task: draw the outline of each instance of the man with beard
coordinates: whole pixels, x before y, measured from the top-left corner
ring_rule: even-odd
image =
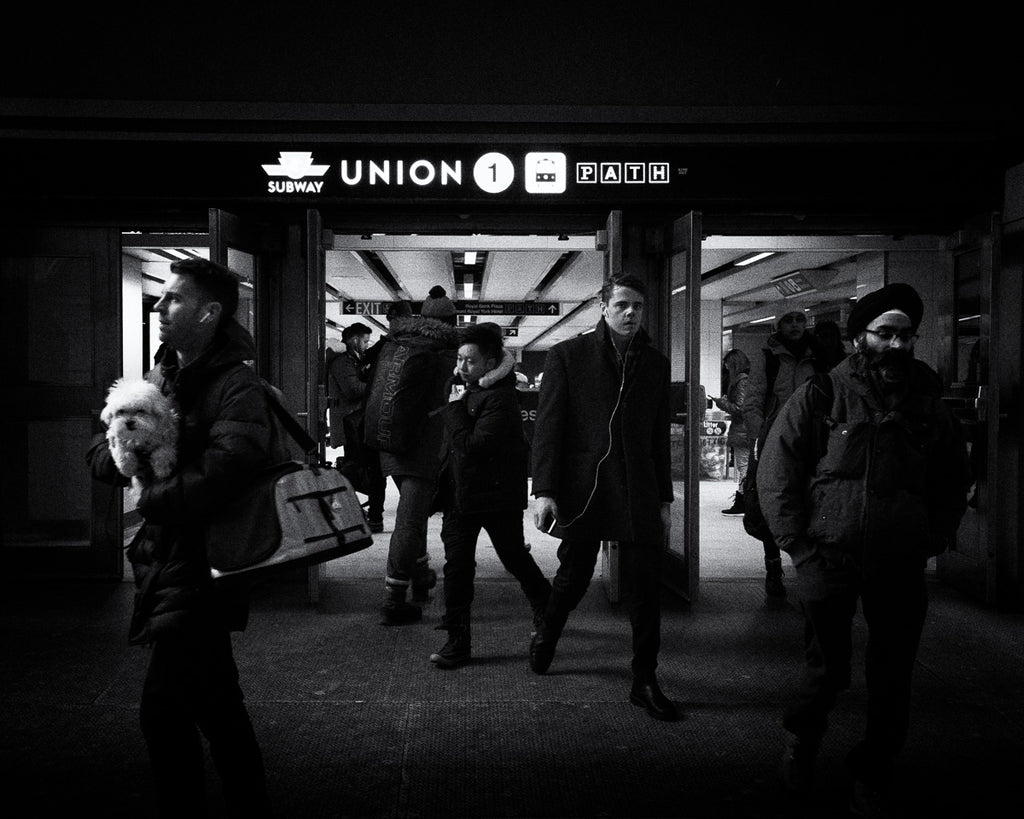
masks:
[[[951,544],[964,511],[970,480],[966,448],[954,418],[942,402],[938,375],[912,355],[924,306],[915,290],[906,284],[892,284],[865,296],[854,306],[846,329],[856,351],[825,376],[832,386],[830,402],[813,393],[823,388],[816,380],[804,386],[783,406],[766,441],[758,481],[764,515],[780,547],[791,556],[797,575],[796,589],[805,623],[805,667],[802,682],[782,721],[787,733],[782,768],[784,782],[791,791],[805,794],[811,783],[814,760],[839,693],[849,687],[851,675],[851,625],[859,599],[868,630],[866,734],[846,757],[855,781],[852,808],[867,813],[886,802],[895,758],[905,743],[909,720],[912,672],[928,605],[924,571],[927,560]]]

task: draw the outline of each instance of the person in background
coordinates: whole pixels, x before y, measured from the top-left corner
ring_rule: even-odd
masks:
[[[670,369],[667,357],[653,348],[642,325],[646,286],[634,276],[608,279],[601,290],[601,318],[594,331],[556,344],[548,351],[540,393],[533,444],[533,485],[535,526],[561,540],[551,596],[530,646],[530,668],[539,675],[547,672],[569,615],[584,597],[592,578],[602,539],[619,541],[624,575],[633,579],[629,593],[632,636],[632,684],[629,700],[657,720],[678,720],[677,706],[663,694],[655,675],[660,647],[660,597],[662,557],[668,543],[673,495],[670,449]]]
[[[927,560],[951,545],[966,507],[971,475],[960,427],[943,401],[940,379],[932,369],[914,358],[914,346],[924,307],[918,295],[908,284],[891,284],[860,298],[850,314],[847,330],[856,351],[825,376],[832,386],[824,417],[815,412],[814,384],[799,389],[783,407],[766,439],[758,481],[764,515],[781,548],[791,556],[797,575],[796,590],[805,624],[804,677],[782,721],[787,734],[781,771],[787,788],[803,795],[811,786],[815,759],[839,693],[851,682],[852,622],[859,600],[868,630],[866,659],[867,703],[865,736],[846,757],[854,777],[853,811],[860,815],[885,815],[895,758],[905,744],[909,727],[912,673],[929,602],[924,572]],[[808,452],[813,440],[827,440],[827,445]]]
[[[748,466],[749,479],[756,480],[760,447],[779,409],[797,388],[823,367],[818,357],[813,337],[807,331],[807,322],[803,311],[791,311],[781,317],[760,355],[753,356],[743,406],[743,413],[748,439],[753,442],[752,459]],[[785,598],[781,553],[770,533],[765,532],[762,539],[766,572],[765,589],[768,596]]]
[[[420,316],[413,316],[409,303],[398,303],[389,314],[389,332],[374,346],[370,361],[372,387],[367,409],[366,444],[373,446],[373,418],[380,418],[380,408],[371,409],[372,396],[388,392],[388,399],[393,401],[386,424],[397,418],[406,419],[397,423],[406,427],[402,432],[411,444],[400,451],[379,450],[382,473],[393,479],[399,491],[395,527],[389,542],[383,601],[380,610],[382,625],[393,626],[418,622],[422,616],[420,603],[429,599],[429,592],[436,585],[437,573],[430,567],[427,546],[427,527],[440,470],[443,427],[440,412],[448,401],[443,387],[454,368],[459,341],[454,304],[439,286],[432,289],[422,305]],[[399,372],[410,388],[394,391],[385,388],[387,378]],[[406,599],[411,586],[412,602]]]
[[[750,444],[743,417],[743,406],[746,394],[746,386],[749,375],[750,361],[746,354],[738,349],[733,349],[726,354],[723,361],[728,373],[728,385],[727,394],[713,399],[717,407],[730,415],[730,425],[727,437],[727,444],[732,450],[734,462],[738,473],[738,484],[733,503],[729,508],[722,511],[723,515],[742,515],[744,511],[743,490],[750,454]]]
[[[152,481],[142,489],[138,505],[144,523],[128,549],[137,588],[128,641],[151,648],[143,689],[139,715],[155,780],[160,817],[207,816],[202,736],[206,737],[231,816],[266,817],[271,815],[261,752],[244,701],[232,649],[231,632],[245,629],[248,617],[248,593],[242,588],[227,590],[214,586],[206,556],[207,527],[217,509],[247,487],[250,476],[289,457],[281,440],[259,376],[247,363],[256,357],[253,339],[235,320],[239,279],[231,270],[201,258],[172,262],[171,274],[154,309],[159,315],[160,346],[148,379],[174,400],[181,417],[177,471],[165,479]],[[87,456],[94,478],[109,483],[122,483],[103,435],[99,436]]]
[[[381,471],[378,454],[362,443],[362,410],[368,386],[361,371],[372,331],[368,325],[358,322],[346,327],[341,334],[346,349],[332,358],[328,366],[328,389],[330,420],[330,444],[332,448],[344,447],[345,456],[364,462],[369,483],[367,495],[367,524],[372,533],[383,532],[383,512],[386,490],[386,480]]]
[[[441,535],[445,550],[444,579],[445,613],[440,627],[448,632],[447,643],[429,658],[440,668],[455,668],[471,659],[471,606],[474,596],[475,554],[480,531],[485,529],[503,566],[517,579],[531,607],[535,623],[541,617],[552,588],[529,552],[523,534],[523,511],[527,506],[527,462],[529,455],[516,390],[516,377],[503,353],[501,327],[487,322],[469,326],[464,332],[458,352],[456,373],[446,387],[449,399],[443,413],[445,430],[439,494],[443,515]]]

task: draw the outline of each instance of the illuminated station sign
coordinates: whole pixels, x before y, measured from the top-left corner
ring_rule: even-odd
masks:
[[[434,146],[418,151],[409,148],[389,149],[374,147],[267,151],[267,158],[252,170],[261,194],[279,198],[434,199],[550,200],[641,197],[646,199],[679,194],[689,169],[678,161],[653,151],[598,152],[594,149],[562,150],[492,149]]]

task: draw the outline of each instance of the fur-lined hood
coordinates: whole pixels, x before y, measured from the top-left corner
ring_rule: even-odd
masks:
[[[417,337],[434,342],[446,348],[456,349],[460,345],[461,334],[457,327],[434,318],[418,316],[395,318],[390,322],[388,336],[396,341],[406,342]]]

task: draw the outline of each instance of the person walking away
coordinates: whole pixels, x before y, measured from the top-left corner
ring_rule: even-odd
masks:
[[[427,528],[440,469],[443,425],[440,411],[448,401],[443,389],[454,368],[459,341],[454,303],[445,296],[443,288],[436,287],[422,304],[421,315],[414,317],[407,302],[393,308],[389,316],[389,332],[372,349],[371,387],[366,406],[364,442],[379,452],[382,473],[392,478],[399,490],[395,527],[389,542],[383,601],[380,609],[381,625],[394,626],[418,622],[422,616],[421,602],[429,599],[429,592],[436,584],[436,571],[429,566]],[[411,589],[412,602],[406,599]]]
[[[449,632],[446,644],[429,658],[440,668],[455,668],[471,658],[471,607],[474,597],[475,556],[480,530],[486,531],[503,566],[517,579],[529,603],[535,620],[542,616],[552,588],[532,557],[523,537],[523,510],[528,506],[528,451],[516,389],[517,377],[503,353],[501,327],[483,322],[465,329],[458,352],[456,373],[446,387],[448,402],[443,413],[445,432],[439,494],[443,511],[441,535],[445,550],[444,579],[445,612],[440,628]]]
[[[629,699],[656,719],[670,721],[679,718],[676,706],[661,690],[655,675],[660,644],[660,593],[662,560],[669,533],[673,495],[670,458],[669,359],[654,349],[641,325],[645,301],[645,284],[633,276],[607,280],[601,291],[601,318],[593,332],[556,344],[548,352],[539,399],[533,445],[533,493],[536,498],[534,518],[537,528],[560,539],[557,568],[549,601],[530,647],[530,668],[539,675],[547,672],[568,618],[588,590],[602,539],[619,541],[625,575],[634,579],[629,593],[633,656],[631,666],[633,680]]]
[[[381,472],[378,454],[364,445],[361,439],[363,407],[368,386],[361,372],[372,331],[368,325],[358,322],[346,327],[341,334],[346,349],[332,358],[328,366],[330,425],[330,444],[332,448],[344,447],[345,456],[364,462],[369,483],[367,494],[367,523],[371,533],[383,532],[383,512],[387,481]]]
[[[252,336],[233,319],[238,300],[238,277],[229,269],[200,258],[171,263],[171,274],[156,305],[161,344],[147,378],[175,401],[180,417],[179,459],[176,471],[167,478],[149,482],[142,490],[137,504],[144,523],[128,549],[137,589],[129,632],[129,642],[151,648],[140,704],[140,720],[155,780],[158,814],[162,817],[206,816],[202,735],[206,738],[231,816],[262,817],[271,815],[262,756],[244,701],[229,633],[244,629],[249,614],[246,590],[214,587],[206,557],[206,529],[217,510],[246,488],[253,473],[289,457],[258,376],[246,362],[256,359]],[[94,479],[122,485],[104,436],[99,435],[87,456]]]
[[[727,446],[731,448],[738,476],[737,488],[732,505],[721,512],[725,515],[742,515],[744,511],[743,487],[748,467],[750,452],[750,444],[743,417],[743,407],[750,367],[749,357],[741,350],[733,349],[728,352],[723,359],[728,375],[728,383],[727,394],[714,399],[716,406],[730,415],[730,425],[727,437]]]
[[[921,299],[909,284],[891,284],[863,297],[853,308],[846,328],[856,351],[823,378],[831,396],[823,402],[814,383],[798,390],[782,409],[767,438],[758,477],[764,513],[778,544],[791,556],[796,573],[796,590],[805,623],[804,676],[782,720],[787,733],[781,773],[788,789],[805,794],[811,784],[815,759],[839,693],[849,687],[851,675],[851,625],[859,600],[868,631],[866,659],[867,703],[865,736],[846,757],[854,778],[853,811],[880,816],[888,806],[895,759],[906,742],[910,717],[912,673],[928,605],[924,570],[928,559],[951,545],[963,514],[971,478],[966,447],[955,419],[942,400],[940,379],[932,369],[914,358],[914,345],[923,311]],[[825,413],[815,412],[815,403],[825,406]]]
[[[797,388],[824,367],[817,356],[813,337],[807,331],[806,317],[802,311],[791,311],[782,316],[759,356],[753,356],[743,407],[743,416],[749,440],[753,442],[752,459],[748,466],[748,488],[757,477],[759,455],[764,439],[779,409]],[[760,532],[766,572],[765,583],[766,594],[772,597],[786,597],[781,553],[762,519],[756,527]],[[748,503],[744,521],[746,526],[752,511]]]

